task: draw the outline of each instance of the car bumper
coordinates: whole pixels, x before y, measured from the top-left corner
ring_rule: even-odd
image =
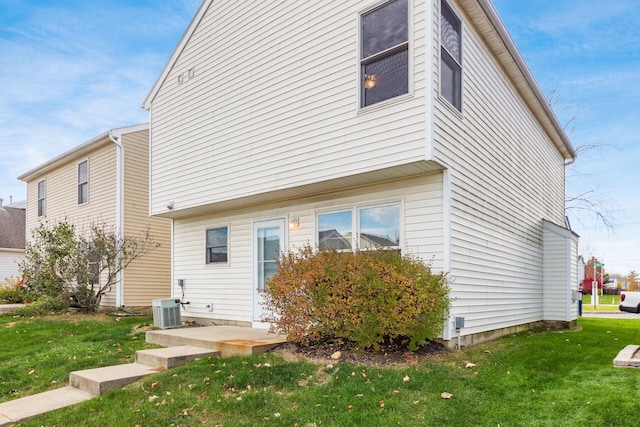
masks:
[[[618,306],[619,310],[621,311],[633,313],[637,313],[637,307],[631,307],[620,305]]]

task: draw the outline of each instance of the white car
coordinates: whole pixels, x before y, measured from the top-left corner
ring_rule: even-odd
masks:
[[[620,293],[620,299],[619,310],[622,311],[634,313],[640,313],[640,292],[625,292]]]

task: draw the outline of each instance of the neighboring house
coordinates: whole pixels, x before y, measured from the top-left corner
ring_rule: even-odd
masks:
[[[5,206],[3,204],[4,200],[0,198],[0,287],[7,279],[19,277],[19,263],[24,259],[25,241],[26,232],[25,225],[25,207],[21,204],[16,204]]]
[[[104,307],[151,307],[152,299],[170,297],[170,221],[162,218],[150,218],[148,201],[149,141],[148,123],[108,131],[80,145],[21,175],[19,179],[27,183],[27,230],[31,230],[43,221],[56,222],[67,218],[80,232],[89,231],[92,224],[105,224],[119,234],[128,235],[139,235],[149,228],[152,240],[161,245],[157,249],[134,261],[124,270],[116,287],[101,301]]]
[[[354,248],[359,244],[399,250],[431,262],[433,270],[449,272],[452,306],[442,339],[451,340],[459,334],[466,345],[547,321],[569,324],[577,319],[577,304],[572,301],[572,289],[577,289],[577,236],[565,226],[565,168],[577,155],[489,0],[375,0],[318,2],[204,1],[144,102],[151,119],[151,215],[173,220],[173,294],[189,302],[182,314],[196,319],[258,326],[263,314],[260,303],[267,279],[276,271],[277,251],[311,245]],[[465,317],[464,329],[455,330],[455,317]]]

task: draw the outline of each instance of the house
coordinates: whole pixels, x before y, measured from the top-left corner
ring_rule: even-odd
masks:
[[[263,313],[260,303],[267,279],[276,271],[277,252],[310,244],[352,249],[364,240],[368,246],[399,250],[430,262],[434,270],[447,272],[451,286],[452,309],[442,339],[470,344],[546,322],[570,325],[578,316],[573,290],[577,289],[577,236],[565,224],[565,168],[577,155],[489,0],[340,0],[325,2],[204,1],[142,105],[149,111],[151,134],[151,215],[172,220],[173,295],[189,301],[181,315],[201,321],[259,326]],[[465,319],[464,327],[456,330],[456,317]]]
[[[25,209],[23,205],[18,203],[4,206],[4,200],[0,198],[0,287],[7,280],[11,278],[17,278],[19,275],[19,263],[24,259],[25,241]]]
[[[92,224],[105,224],[121,235],[139,235],[149,229],[152,241],[161,244],[157,249],[134,261],[122,272],[115,289],[103,298],[101,306],[138,308],[151,307],[153,300],[170,296],[170,221],[163,218],[150,218],[148,208],[149,132],[147,123],[110,130],[50,160],[17,178],[27,183],[27,210],[26,220],[27,230],[31,230],[43,221],[55,222],[65,219],[75,225],[77,230],[88,232]]]

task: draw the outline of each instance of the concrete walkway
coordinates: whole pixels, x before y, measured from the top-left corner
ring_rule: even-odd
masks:
[[[27,305],[23,304],[0,304],[0,315],[4,314],[13,309],[25,307]]]
[[[71,372],[69,386],[6,402],[0,404],[0,427],[8,426],[51,411],[76,404],[100,395],[112,389],[121,387],[139,379],[202,357],[258,354],[286,341],[284,337],[268,333],[266,330],[231,326],[214,326],[210,327],[191,327],[147,332],[147,342],[163,345],[167,348],[136,351],[135,363]]]

